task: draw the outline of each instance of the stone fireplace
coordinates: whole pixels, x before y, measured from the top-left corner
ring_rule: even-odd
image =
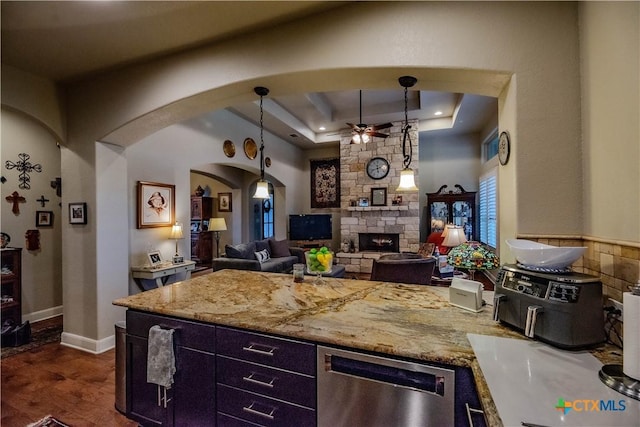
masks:
[[[372,260],[385,253],[410,252],[417,252],[420,244],[419,229],[419,192],[399,193],[395,191],[399,183],[400,173],[403,168],[402,139],[402,122],[394,122],[386,139],[376,138],[367,144],[351,144],[351,135],[349,131],[342,135],[340,144],[341,222],[341,242],[353,242],[356,249],[355,253],[337,253],[338,262],[345,265],[347,272],[371,273]],[[383,157],[390,162],[390,170],[387,176],[378,180],[371,179],[366,172],[366,163],[373,157]],[[385,247],[378,250],[362,247],[363,242],[360,238],[360,234],[371,235],[393,235],[394,243],[392,247]],[[363,198],[371,198],[371,189],[384,188],[387,194],[386,205],[380,206],[359,206],[358,201]],[[419,166],[418,161],[418,121],[410,121],[413,158],[411,165],[418,181]],[[399,197],[403,199],[398,205],[391,202]]]
[[[358,246],[360,251],[394,252],[399,252],[399,235],[396,233],[359,233],[358,238]]]

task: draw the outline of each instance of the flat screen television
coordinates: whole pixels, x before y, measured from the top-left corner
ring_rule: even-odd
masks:
[[[289,240],[313,240],[332,239],[332,214],[308,214],[306,215],[289,215]]]

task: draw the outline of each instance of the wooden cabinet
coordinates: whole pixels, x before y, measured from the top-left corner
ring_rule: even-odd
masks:
[[[246,425],[278,426],[291,425],[291,420],[295,420],[295,426],[316,426],[316,382],[315,373],[316,346],[312,344],[250,332],[218,327],[216,331],[217,363],[216,377],[218,381],[217,390],[218,426],[237,425],[239,420]]]
[[[198,196],[191,196],[191,259],[196,262],[199,266],[210,266],[213,256],[213,241],[212,232],[208,231],[208,225],[209,221],[214,215],[214,198]]]
[[[436,193],[426,193],[427,197],[427,236],[434,232],[442,232],[446,224],[452,224],[463,227],[467,240],[478,240],[478,219],[476,207],[476,192],[467,192],[461,186],[456,184],[456,191],[446,191],[447,185],[442,185]]]
[[[215,326],[129,310],[127,316],[127,416],[145,426],[186,426],[213,425],[216,413],[215,390]],[[153,325],[158,325],[165,329],[173,329],[175,362],[176,369],[173,386],[165,390],[160,386],[147,382],[146,374],[147,370],[148,342],[149,330]]]
[[[5,248],[1,250],[1,296],[2,300],[1,305],[1,316],[3,321],[7,319],[12,319],[16,325],[22,324],[21,299],[21,264],[22,248]]]

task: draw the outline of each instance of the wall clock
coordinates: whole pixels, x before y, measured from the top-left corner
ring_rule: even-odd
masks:
[[[510,138],[508,132],[504,131],[500,135],[499,140],[498,151],[498,155],[499,161],[501,165],[506,165],[509,159],[510,155]]]
[[[382,157],[373,157],[368,161],[366,168],[367,173],[370,178],[378,180],[386,177],[389,172],[390,168],[389,161]]]

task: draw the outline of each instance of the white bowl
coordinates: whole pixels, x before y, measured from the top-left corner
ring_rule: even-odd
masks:
[[[568,267],[580,258],[587,248],[585,247],[557,247],[523,239],[506,239],[505,241],[509,247],[519,263],[527,266],[542,267],[554,269],[562,269]]]

